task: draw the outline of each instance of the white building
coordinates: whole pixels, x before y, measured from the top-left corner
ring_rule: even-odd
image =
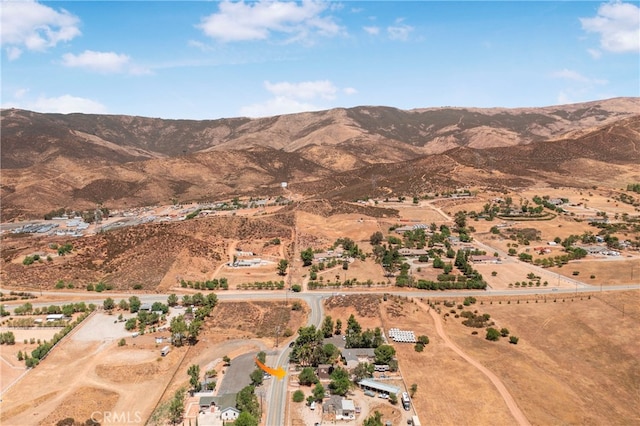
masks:
[[[223,409],[222,408],[220,415],[222,420],[225,421],[233,421],[237,419],[240,413],[240,411],[234,407],[227,407]]]

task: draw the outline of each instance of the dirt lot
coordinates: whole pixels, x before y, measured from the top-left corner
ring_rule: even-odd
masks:
[[[128,413],[130,419],[148,419],[157,404],[173,394],[175,389],[188,383],[187,367],[194,363],[200,364],[202,369],[223,368],[219,361],[225,354],[233,358],[245,353],[258,350],[270,350],[275,344],[275,323],[294,330],[306,321],[308,309],[303,303],[301,311],[291,311],[291,307],[278,307],[277,303],[256,301],[249,304],[221,302],[215,309],[195,347],[173,348],[166,357],[160,357],[160,348],[167,343],[156,344],[155,336],[168,337],[168,333],[149,333],[135,338],[126,337],[126,346],[118,347],[117,342],[123,334],[129,336],[120,322],[114,330],[114,316],[95,314],[62,342],[41,364],[31,371],[3,396],[1,423],[9,425],[38,424],[49,425],[69,416],[84,422],[93,412]]]

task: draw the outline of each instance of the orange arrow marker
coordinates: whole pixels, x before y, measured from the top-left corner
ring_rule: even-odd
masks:
[[[283,368],[282,366],[281,366],[276,369],[269,367],[265,365],[259,360],[255,357],[255,362],[259,368],[266,372],[267,373],[278,378],[278,379],[282,379],[286,374],[286,372]]]

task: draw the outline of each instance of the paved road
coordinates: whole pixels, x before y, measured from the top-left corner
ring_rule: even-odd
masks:
[[[586,285],[574,289],[568,288],[534,288],[479,291],[475,290],[435,291],[390,291],[386,289],[368,291],[364,294],[380,294],[385,293],[394,295],[433,299],[486,295],[487,296],[548,295],[579,293],[587,293],[599,290],[594,287]],[[267,291],[259,292],[228,291],[216,293],[219,300],[282,300],[288,298],[302,299],[310,306],[311,310],[307,325],[319,327],[323,318],[323,300],[336,292],[315,291],[296,293]],[[285,417],[288,377],[281,380],[273,379],[268,394],[268,405],[266,425],[283,425]],[[286,346],[281,348],[273,355],[268,356],[267,364],[276,368],[280,366],[287,367],[290,348]],[[121,299],[130,297],[131,293],[104,293],[97,295],[92,295],[84,302],[101,305],[103,300],[110,297],[117,301]],[[158,301],[165,303],[169,294],[138,294],[143,303],[152,303]],[[615,291],[636,290],[640,289],[640,284],[610,286],[604,287],[602,291]],[[65,292],[45,291],[41,295],[49,295],[73,297],[77,299],[83,293],[75,292]],[[63,304],[78,301],[70,299],[38,303],[40,302],[30,301],[34,307],[48,306],[52,304]],[[349,294],[359,294],[364,292],[342,289],[340,293]],[[8,311],[25,302],[13,303],[8,305]],[[0,289],[0,291],[8,293],[8,290]]]
[[[266,425],[284,425],[286,405],[288,376],[286,376],[281,380],[273,379],[271,385],[269,392],[269,406],[267,414]],[[323,316],[323,306],[322,299],[326,296],[309,293],[301,295],[309,304],[311,310],[307,325],[311,325],[320,326]],[[274,367],[284,366],[287,369],[290,348],[285,345],[275,357]]]

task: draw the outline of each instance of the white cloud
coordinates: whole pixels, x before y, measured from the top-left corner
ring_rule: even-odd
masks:
[[[62,9],[59,11],[31,0],[27,1],[3,1],[0,16],[0,38],[2,46],[6,48],[10,60],[18,59],[23,48],[29,50],[42,51],[55,46],[60,42],[67,42],[81,34],[78,27],[80,22],[77,17]]]
[[[264,87],[273,96],[265,102],[257,103],[241,108],[240,114],[244,116],[255,117],[260,117],[294,113],[320,110],[330,108],[333,106],[321,105],[317,104],[320,103],[335,100],[339,91],[351,96],[357,92],[354,88],[349,88],[339,89],[331,82],[327,80],[320,80],[295,83],[287,82],[272,83],[268,81],[264,81]]]
[[[376,26],[366,26],[368,27],[363,27],[364,31],[371,35],[378,35],[380,32],[380,28]]]
[[[10,102],[3,104],[2,108],[17,108],[46,113],[85,113],[102,114],[107,113],[107,108],[100,103],[90,99],[78,97],[66,94],[58,97],[45,97],[43,96],[31,101]]]
[[[306,39],[310,33],[315,32],[319,34],[328,36],[340,34],[344,29],[336,24],[331,16],[322,16],[323,12],[330,6],[328,3],[311,0],[300,2],[260,1],[253,3],[223,1],[219,5],[219,11],[202,19],[198,27],[209,37],[225,42],[233,41],[264,40],[268,38],[274,33],[282,33],[294,40]]]
[[[329,80],[323,80],[321,81],[312,81],[297,83],[282,82],[278,83],[265,82],[265,88],[275,96],[281,96],[289,98],[308,99],[312,99],[318,97],[329,100],[334,99],[338,89]]]
[[[597,15],[591,18],[581,18],[580,20],[582,27],[585,31],[599,34],[600,38],[600,45],[603,50],[616,53],[636,52],[640,52],[640,9],[637,5],[630,3],[625,3],[618,1],[613,1],[608,3],[604,3],[599,7]]]
[[[283,97],[275,97],[263,103],[258,103],[247,106],[241,108],[240,113],[242,116],[253,117],[263,117],[286,114],[317,110],[322,109],[312,104],[301,102],[294,99]]]
[[[20,57],[22,53],[22,49],[19,48],[14,46],[8,46],[6,50],[7,50],[7,53],[9,61],[12,61],[19,58]]]
[[[21,99],[25,97],[29,90],[27,89],[22,88],[17,90],[16,90],[13,95],[14,99]]]
[[[74,68],[81,68],[104,73],[116,73],[123,72],[130,59],[128,55],[111,52],[101,52],[86,50],[83,53],[76,55],[69,53],[63,55],[63,65]]]
[[[562,79],[568,80],[581,83],[603,85],[608,84],[608,80],[600,79],[590,78],[583,75],[576,71],[567,69],[565,69],[558,71],[553,72],[551,75],[553,78]]]
[[[114,73],[127,73],[135,75],[142,75],[152,73],[149,69],[136,65],[132,64],[128,55],[124,54],[118,54],[114,52],[101,52],[87,50],[77,55],[69,53],[63,55],[63,65],[72,68],[79,68],[105,74]]]
[[[387,32],[390,39],[395,40],[404,41],[408,40],[410,34],[414,29],[413,27],[402,23],[404,19],[400,18],[396,20],[396,25],[394,25],[387,27]]]
[[[557,104],[560,105],[564,105],[574,103],[574,102],[570,96],[565,91],[561,91],[558,95],[557,100]]]
[[[602,53],[600,50],[596,49],[587,49],[587,51],[591,56],[591,57],[595,59],[599,59],[602,55]]]

